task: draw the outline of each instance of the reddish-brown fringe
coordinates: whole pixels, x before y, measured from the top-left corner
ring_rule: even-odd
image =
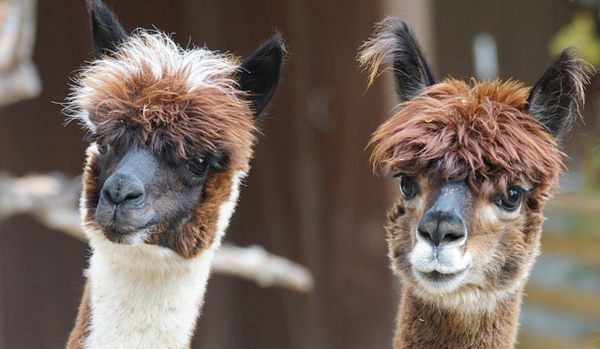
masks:
[[[371,161],[377,171],[384,174],[422,175],[448,181],[467,180],[473,189],[484,195],[494,190],[504,191],[508,186],[517,181],[554,187],[558,176],[564,168],[562,161],[563,155],[543,125],[528,114],[527,98],[530,89],[515,81],[473,82],[469,84],[452,78],[424,90],[420,96],[402,105],[401,110],[380,126],[373,135],[370,144],[373,148]]]

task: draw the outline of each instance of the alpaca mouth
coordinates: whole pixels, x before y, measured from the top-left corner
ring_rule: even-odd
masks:
[[[156,227],[156,217],[146,210],[134,209],[120,205],[115,205],[107,203],[101,200],[97,205],[94,220],[108,240],[115,243],[126,244],[131,244],[145,240],[149,237]]]
[[[126,228],[113,224],[110,225],[104,226],[103,225],[102,230],[108,239],[112,241],[128,235],[133,233],[136,231],[133,229]]]
[[[125,244],[133,244],[145,242],[152,234],[152,232],[156,229],[156,225],[154,221],[151,221],[139,227],[124,226],[114,223],[102,226],[101,229],[105,237],[110,241],[114,243]]]
[[[134,230],[129,230],[125,231],[119,228],[103,228],[103,233],[106,238],[113,243],[129,245],[133,244],[142,243],[146,241],[152,234],[150,229],[146,228]]]
[[[438,271],[434,270],[435,271],[427,272],[417,271],[418,274],[425,280],[432,283],[442,283],[450,281],[455,279],[465,274],[467,270],[466,268],[457,272],[449,273],[442,273]]]

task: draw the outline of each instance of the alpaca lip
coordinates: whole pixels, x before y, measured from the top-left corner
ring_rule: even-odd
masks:
[[[110,241],[114,243],[123,244],[132,244],[138,242],[142,242],[146,240],[151,234],[151,226],[143,227],[139,229],[125,229],[118,227],[112,226],[110,227],[104,227],[103,232],[104,236]]]
[[[146,229],[155,223],[153,216],[152,211],[145,210],[129,205],[114,205],[109,203],[105,200],[101,199],[97,205],[94,217],[95,222],[100,226],[109,240],[117,240],[125,236],[133,234],[137,231]]]
[[[430,272],[424,272],[418,271],[419,275],[423,277],[423,279],[427,280],[427,281],[436,283],[448,281],[460,276],[465,273],[467,269],[464,269],[459,271],[451,273],[442,273],[438,271],[435,270]]]
[[[113,220],[107,224],[99,224],[104,235],[107,239],[114,243],[129,244],[133,241],[138,241],[142,235],[144,241],[156,228],[156,221],[152,219],[144,224],[119,224],[118,221]]]
[[[117,243],[122,243],[126,238],[128,236],[132,234],[137,230],[133,229],[127,228],[114,224],[111,224],[103,227],[102,226],[102,230],[106,238],[111,241]]]
[[[111,225],[103,227],[102,228],[103,232],[108,236],[115,237],[121,237],[132,233],[136,230],[132,229],[129,229],[125,228],[115,225]]]

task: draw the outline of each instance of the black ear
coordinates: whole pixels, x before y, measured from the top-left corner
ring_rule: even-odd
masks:
[[[589,83],[589,78],[587,74],[589,70],[588,64],[573,53],[573,48],[569,48],[562,51],[555,61],[547,70],[531,90],[529,99],[529,113],[543,123],[555,140],[559,143],[570,130],[574,119],[580,115],[580,109],[584,102],[585,97],[584,90],[585,85]]]
[[[277,34],[263,44],[248,58],[242,63],[241,68],[237,75],[237,79],[241,90],[248,92],[250,101],[251,101],[255,117],[259,117],[266,107],[273,96],[277,88],[280,81],[281,69],[285,50],[282,37]]]
[[[371,39],[360,48],[359,61],[362,66],[370,70],[369,85],[378,74],[381,63],[392,63],[396,84],[396,91],[401,102],[405,102],[412,99],[427,87],[436,83],[430,67],[418,43],[408,25],[398,18],[390,17],[379,23]]]
[[[116,50],[117,46],[127,38],[127,34],[121,25],[113,12],[109,10],[103,2],[99,0],[88,0],[88,7],[90,12],[94,50],[95,57],[97,58],[106,54],[110,54]]]

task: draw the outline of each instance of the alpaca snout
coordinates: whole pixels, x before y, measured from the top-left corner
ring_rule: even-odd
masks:
[[[143,184],[140,179],[133,175],[121,173],[115,173],[107,179],[102,188],[100,197],[94,217],[96,222],[101,228],[107,238],[114,242],[122,242],[126,241],[128,236],[133,235],[142,230],[146,230],[152,221],[153,214],[147,199]]]
[[[445,183],[440,187],[433,205],[427,210],[419,221],[417,228],[417,240],[424,241],[431,244],[436,247],[440,247],[444,245],[465,245],[467,237],[467,228],[464,217],[465,215],[464,211],[465,203],[468,197],[468,191],[466,183],[462,182],[456,182],[452,183]]]

